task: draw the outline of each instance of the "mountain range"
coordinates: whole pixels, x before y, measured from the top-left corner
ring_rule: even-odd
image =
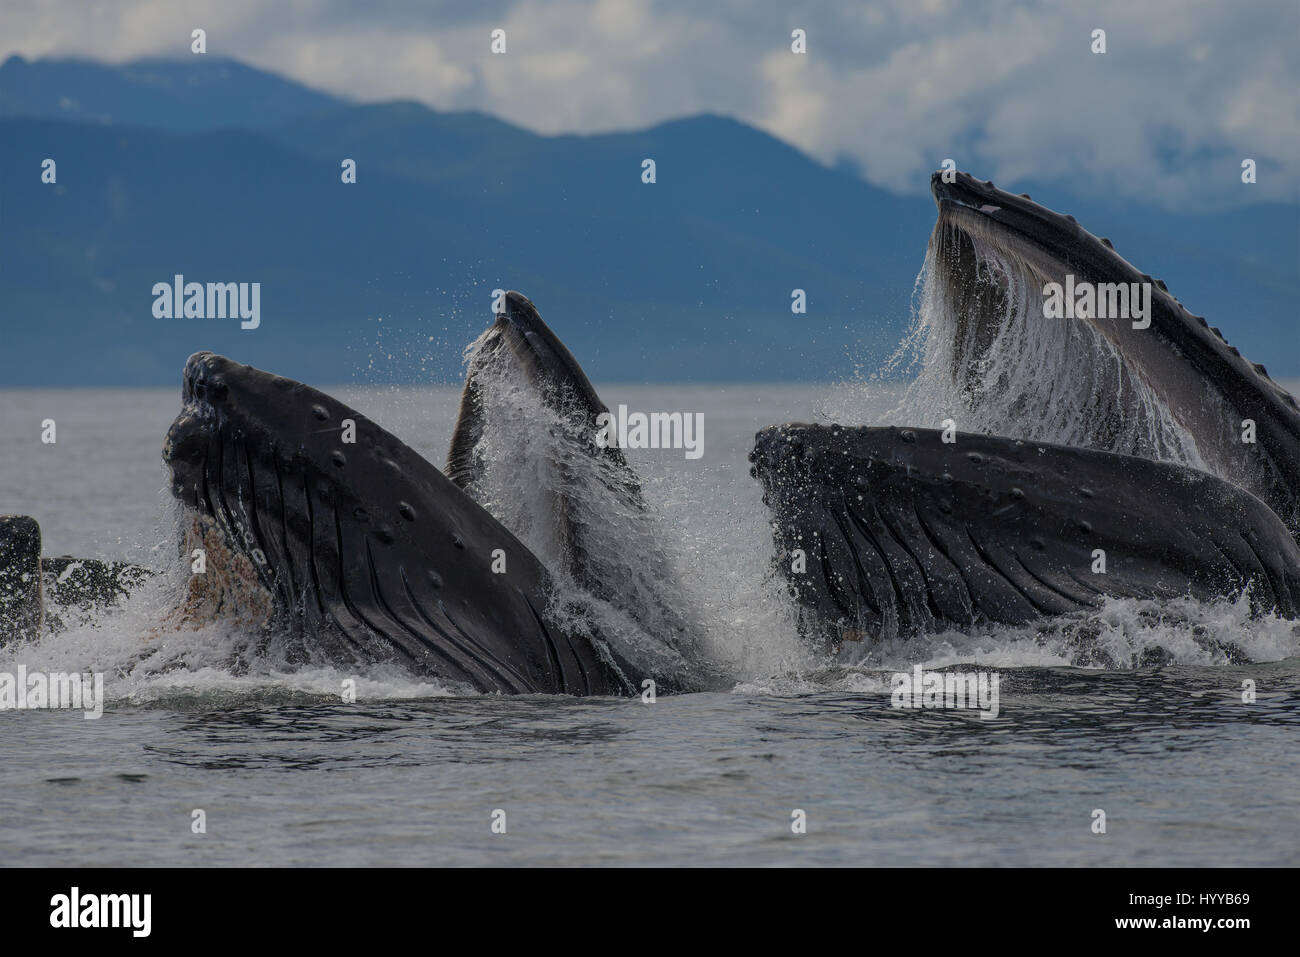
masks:
[[[0,386],[174,385],[187,354],[205,348],[312,383],[458,380],[463,347],[489,323],[493,289],[519,289],[530,297],[594,379],[608,381],[826,380],[876,368],[903,336],[935,211],[927,192],[899,196],[817,162],[786,143],[732,118],[701,114],[630,132],[545,137],[478,112],[440,112],[413,102],[353,103],[230,60],[203,57],[112,65],[76,60],[8,60],[0,68]],[[1068,182],[999,183],[1072,215],[1223,331],[1232,344],[1276,375],[1300,375],[1296,306],[1300,292],[1300,205],[1259,203],[1226,210],[1170,210],[1073,192]],[[233,319],[157,318],[152,289],[179,274],[194,282],[260,282],[260,325],[247,331]],[[807,314],[791,314],[793,289],[806,290]],[[655,160],[656,183],[641,182],[645,158]],[[356,183],[342,182],[343,160],[356,163]],[[55,160],[55,182],[41,181],[45,159]]]

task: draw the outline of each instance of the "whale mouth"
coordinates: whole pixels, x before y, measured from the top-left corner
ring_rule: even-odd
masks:
[[[1099,281],[1140,278],[1139,271],[1116,253],[1107,239],[1094,237],[1074,219],[1035,202],[1026,194],[1013,194],[963,172],[950,173],[951,181],[945,181],[943,172],[935,172],[931,178],[931,191],[938,208],[939,224],[957,228],[975,238],[996,242],[1013,249],[1021,261],[1045,281],[1059,281],[1069,271],[1079,278]]]
[[[488,348],[508,348],[514,355],[516,361],[538,385],[558,402],[567,404],[576,401],[586,410],[604,410],[604,406],[583,369],[569,350],[542,319],[534,304],[520,292],[508,291],[504,298],[504,308],[486,334]]]
[[[311,510],[296,508],[285,484],[289,476],[299,484],[308,483],[309,456],[304,443],[291,441],[290,410],[309,406],[317,427],[325,423],[330,399],[294,381],[241,365],[206,351],[190,356],[183,373],[182,408],[167,434],[161,454],[170,471],[172,495],[191,516],[199,518],[198,527],[210,542],[213,530],[231,555],[250,563],[258,582],[270,594],[292,599],[299,596],[284,591],[289,582],[287,544],[291,532],[311,538]]]
[[[939,211],[927,253],[923,311],[925,366],[912,396],[927,394],[923,414],[942,411],[934,423],[953,415],[964,429],[1115,452],[1208,469],[1224,477],[1240,469],[1223,423],[1230,419],[1216,383],[1224,377],[1186,361],[1195,323],[1159,282],[1144,275],[1072,218],[964,173],[934,173],[930,185]],[[1087,290],[1090,306],[1075,313],[1075,290]]]
[[[198,626],[215,619],[231,619],[238,624],[268,627],[283,619],[284,576],[272,561],[280,556],[270,548],[262,527],[267,517],[257,508],[257,488],[275,482],[275,464],[264,460],[263,452],[245,440],[256,424],[241,417],[242,401],[231,402],[230,379],[236,382],[237,397],[241,378],[229,361],[209,353],[196,353],[187,361],[183,376],[182,409],[167,433],[162,454],[171,474],[171,490],[182,510],[178,525],[180,553],[192,566],[185,600],[173,617]],[[293,384],[284,379],[278,390],[288,392]]]
[[[928,264],[932,279],[944,299],[941,310],[951,321],[950,374],[971,397],[977,398],[988,386],[985,373],[1009,344],[998,340],[1015,324],[1034,320],[1033,313],[1042,311],[1042,290],[1050,283],[1064,284],[1071,275],[1081,281],[1107,282],[1136,271],[1072,220],[1032,201],[1027,195],[1013,195],[965,173],[933,173],[930,188],[939,211],[929,245]],[[1087,339],[1088,349],[1129,364],[1107,343],[1112,331],[1099,324],[1078,323],[1071,332]]]
[[[195,586],[206,595],[201,610],[225,607],[247,610],[239,595],[249,592],[276,637],[304,660],[338,664],[394,662],[407,670],[442,678],[454,689],[518,693],[600,693],[601,674],[586,648],[578,647],[544,623],[546,572],[527,549],[421,456],[372,421],[331,396],[303,384],[204,352],[192,355],[185,365],[181,411],[167,434],[162,455],[171,472],[171,490],[185,512],[181,541],[188,554],[196,541],[218,545],[220,584]],[[494,549],[509,555],[509,574],[488,574]]]
[[[409,666],[423,651],[399,630],[355,627],[329,606],[329,595],[342,592],[351,550],[372,564],[375,549],[395,542],[395,525],[410,506],[394,502],[391,516],[365,500],[342,474],[365,447],[385,456],[389,481],[400,482],[398,461],[416,455],[394,438],[334,398],[296,381],[246,366],[207,351],[189,357],[183,372],[182,408],[166,435],[162,455],[171,472],[171,491],[184,511],[179,533],[187,558],[196,544],[219,566],[214,579],[207,570],[192,576],[191,599],[199,594],[198,615],[232,608],[239,619],[246,610],[245,595],[261,593],[262,623],[289,640],[296,656],[339,663],[396,659]],[[347,443],[349,428],[361,437]]]
[[[1253,610],[1293,617],[1300,601],[1300,413],[1296,401],[1169,294],[1162,282],[1140,272],[1072,219],[963,173],[943,172],[931,177],[938,218],[929,243],[916,321],[893,364],[917,359],[917,375],[889,419],[919,424],[914,428],[786,425],[759,432],[751,458],[772,514],[778,566],[801,610],[801,631],[852,657],[865,637],[882,641],[991,622],[1016,626],[1051,616],[1086,614],[1108,598],[1235,600],[1247,595]],[[1237,427],[1260,422],[1258,445],[1240,439]]]
[[[1300,417],[1295,399],[1270,380],[1264,367],[1248,361],[1203,319],[1189,312],[1164,286],[1120,256],[1108,239],[1092,234],[1071,217],[958,171],[930,178],[938,215],[927,253],[922,312],[910,342],[924,342],[924,367],[911,394],[923,416],[936,412],[935,423],[953,414],[961,428],[1132,455],[1207,470],[1260,496],[1300,536]],[[1257,447],[1242,442],[1238,431],[1243,420],[1262,423]]]
[[[772,515],[777,561],[802,616],[801,632],[847,661],[859,660],[869,645],[952,629],[993,624],[1018,626],[1061,615],[1080,623],[1110,598],[1171,601],[1189,595],[1203,601],[1247,597],[1254,612],[1294,617],[1300,605],[1300,550],[1279,518],[1260,499],[1207,473],[1133,457],[996,436],[966,435],[949,444],[938,429],[791,424],[760,430],[750,458]],[[1098,575],[1097,554],[1110,555],[1111,565]]]

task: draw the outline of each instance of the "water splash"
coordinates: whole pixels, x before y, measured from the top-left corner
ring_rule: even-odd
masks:
[[[890,673],[905,672],[918,664],[927,670],[969,666],[999,670],[1071,667],[1099,671],[1123,671],[1172,666],[1218,668],[1247,662],[1256,664],[1283,661],[1300,655],[1300,623],[1270,615],[1254,617],[1246,597],[1234,602],[1203,602],[1189,597],[1170,601],[1108,598],[1100,609],[1017,626],[999,626],[970,634],[952,631],[878,644],[856,664],[781,674],[743,684],[738,690],[765,694],[792,695],[822,692],[869,693],[887,690]]]
[[[646,502],[635,471],[596,450],[588,409],[563,395],[546,402],[530,372],[520,367],[508,349],[488,349],[490,330],[466,348],[465,361],[477,391],[480,429],[470,493],[545,564],[557,580],[550,613],[563,627],[611,644],[617,658],[631,666],[633,685],[647,675],[678,689],[717,685],[731,666],[722,664],[727,652],[713,640],[704,609],[708,603],[695,578],[684,573],[682,543],[667,533],[656,508]]]
[[[170,625],[187,589],[186,575],[178,573],[159,575],[143,585],[119,607],[102,612],[97,618],[61,632],[47,632],[34,642],[9,644],[0,649],[0,671],[15,675],[20,664],[29,672],[103,673],[106,704],[158,704],[183,706],[188,701],[210,706],[224,704],[337,700],[351,686],[358,700],[434,697],[451,693],[436,680],[415,678],[396,665],[368,665],[364,668],[305,665],[285,653],[284,646],[233,618]]]

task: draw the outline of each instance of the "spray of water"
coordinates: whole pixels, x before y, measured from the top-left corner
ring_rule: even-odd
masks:
[[[122,605],[60,632],[47,632],[38,641],[0,647],[0,672],[16,674],[20,665],[30,672],[104,674],[105,703],[175,707],[237,705],[253,701],[267,705],[340,699],[346,689],[354,691],[358,700],[421,698],[448,694],[449,690],[437,681],[415,678],[395,665],[372,665],[360,670],[303,662],[286,653],[285,646],[272,636],[234,618],[178,619],[175,611],[182,606],[190,584],[188,575],[179,570],[156,576],[136,590]]]
[[[829,691],[854,694],[888,693],[891,673],[910,671],[917,663],[927,670],[969,666],[992,669],[1077,667],[1104,670],[1123,670],[1172,665],[1215,668],[1247,662],[1276,662],[1300,655],[1300,624],[1272,615],[1254,616],[1247,597],[1234,602],[1203,602],[1189,597],[1168,601],[1107,598],[1100,609],[1018,626],[1002,626],[970,633],[950,631],[904,641],[882,642],[853,666],[826,666],[808,673],[785,673],[743,683],[737,690],[752,693],[795,695]]]
[[[558,579],[551,614],[564,627],[610,644],[617,659],[630,665],[634,681],[644,674],[678,689],[714,685],[732,668],[726,649],[714,640],[698,578],[686,572],[687,560],[681,541],[668,533],[653,503],[648,503],[635,473],[619,459],[600,454],[594,446],[589,410],[564,395],[545,400],[531,374],[517,363],[508,349],[484,349],[487,333],[466,350],[466,362],[476,385],[481,429],[470,493],[534,552]]]

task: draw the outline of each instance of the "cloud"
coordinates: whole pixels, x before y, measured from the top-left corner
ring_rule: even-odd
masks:
[[[847,161],[878,186],[923,191],[927,173],[945,158],[1002,182],[1071,178],[1077,190],[1103,189],[1170,203],[1210,194],[1295,200],[1300,166],[1300,66],[1291,49],[1300,26],[1300,8],[1291,0],[1215,4],[1159,0],[1109,0],[1083,5],[1002,0],[976,5],[943,0],[819,3],[800,8],[772,0],[717,0],[464,0],[427,6],[378,0],[362,5],[333,0],[125,0],[109,3],[74,0],[8,0],[0,14],[0,55],[85,55],[116,62],[144,55],[187,55],[191,29],[207,29],[210,50],[354,99],[414,98],[440,109],[481,109],[543,133],[631,129],[698,111],[732,114],[792,143],[825,162]],[[1259,162],[1260,183],[1229,192],[1245,156]],[[506,29],[508,54],[489,53],[490,30]],[[790,30],[807,30],[808,54],[790,52]],[[1106,30],[1107,53],[1090,52],[1094,28]]]

